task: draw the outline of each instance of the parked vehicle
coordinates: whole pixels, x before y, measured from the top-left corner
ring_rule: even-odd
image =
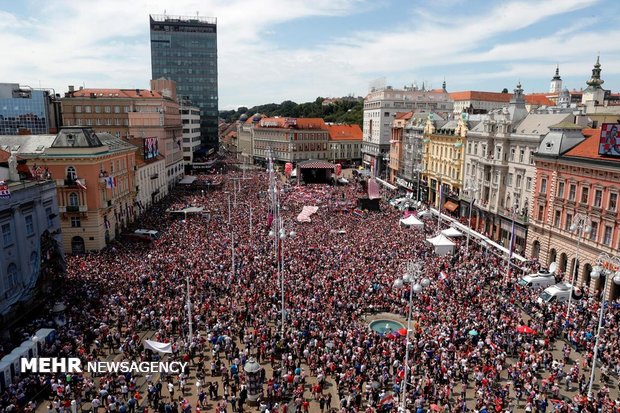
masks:
[[[534,274],[530,274],[526,275],[518,281],[518,285],[522,287],[531,288],[537,288],[541,287],[544,288],[549,287],[556,284],[555,273],[557,268],[557,264],[555,262],[550,265],[549,269],[541,268],[538,272]]]
[[[141,237],[147,238],[154,241],[154,240],[159,238],[159,232],[155,230],[145,229],[138,229],[134,231],[134,235]]]
[[[568,301],[573,289],[572,284],[566,282],[562,282],[546,288],[540,295],[536,301],[540,304],[549,304],[558,302],[559,303]]]

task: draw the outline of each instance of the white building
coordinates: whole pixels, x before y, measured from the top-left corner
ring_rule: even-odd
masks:
[[[138,153],[136,156],[136,164],[137,168],[135,178],[135,182],[137,189],[136,199],[135,201],[138,211],[142,214],[150,207],[168,194],[168,190],[165,159],[162,155],[158,155],[154,158],[145,161],[143,157]]]
[[[371,90],[364,100],[362,159],[364,165],[372,170],[374,176],[384,175],[388,170],[390,142],[394,117],[398,112],[425,110],[437,113],[446,119],[453,110],[453,103],[445,88],[445,81],[442,88],[428,91],[415,87],[400,89],[394,89],[390,86],[376,90]]]
[[[465,160],[464,187],[478,187],[473,215],[477,217],[476,227],[507,247],[511,238],[512,218],[515,217],[515,245],[518,251],[524,251],[527,232],[527,217],[535,175],[534,155],[541,141],[553,125],[573,121],[572,113],[527,113],[522,87],[518,84],[508,106],[489,113],[483,121],[469,131],[465,151]],[[466,193],[462,200],[463,205],[469,203],[471,194]]]
[[[559,66],[557,66],[556,69],[555,74],[551,80],[549,93],[552,94],[560,94],[562,90],[562,81],[559,72]]]
[[[183,144],[182,142],[183,160],[187,163],[193,163],[193,153],[200,148],[201,141],[200,126],[200,108],[193,106],[188,101],[181,101],[180,112],[181,110],[181,117],[183,128]]]

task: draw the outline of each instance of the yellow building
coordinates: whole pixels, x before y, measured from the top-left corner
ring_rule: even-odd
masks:
[[[424,129],[424,167],[423,178],[429,189],[428,204],[444,208],[451,212],[457,212],[459,205],[459,194],[462,190],[464,147],[463,143],[466,138],[469,127],[466,113],[458,119],[446,122],[435,120],[434,115],[430,113]],[[440,191],[440,184],[443,189]]]

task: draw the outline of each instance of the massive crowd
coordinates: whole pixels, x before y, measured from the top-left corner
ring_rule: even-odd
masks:
[[[44,350],[49,354],[70,355],[92,360],[110,357],[146,360],[157,356],[142,347],[142,338],[173,343],[173,358],[191,359],[191,369],[178,376],[157,377],[107,374],[95,378],[72,375],[21,377],[1,397],[5,411],[34,410],[33,389],[48,387],[53,391],[38,410],[50,413],[70,411],[71,400],[96,412],[132,413],[145,407],[161,413],[211,411],[303,411],[380,412],[394,410],[400,405],[405,355],[405,339],[396,335],[380,335],[368,329],[368,317],[381,311],[407,316],[409,290],[391,288],[395,279],[402,275],[407,261],[419,262],[432,285],[413,299],[413,329],[411,335],[407,403],[409,412],[442,411],[446,412],[563,411],[620,412],[618,390],[610,383],[597,384],[591,400],[586,398],[599,304],[595,292],[586,292],[584,299],[575,302],[572,320],[565,322],[563,305],[539,306],[534,299],[536,292],[517,288],[518,272],[507,273],[500,258],[472,243],[467,253],[459,240],[454,256],[436,256],[424,240],[437,223],[427,219],[425,231],[410,230],[397,224],[402,213],[384,205],[382,212],[355,215],[334,206],[357,199],[359,186],[287,186],[281,193],[283,227],[298,234],[282,240],[286,318],[282,336],[280,286],[268,221],[267,173],[247,173],[230,211],[232,224],[228,224],[228,196],[234,187],[226,175],[223,190],[175,192],[140,220],[138,227],[159,230],[162,236],[152,244],[118,243],[102,252],[70,257],[68,272],[59,291],[67,305],[65,325],[58,328],[58,339]],[[607,312],[599,356],[606,376],[620,373],[620,309],[612,305]],[[243,365],[252,356],[264,364],[265,388],[258,407],[249,407]],[[209,213],[182,219],[165,215],[167,207],[205,206]],[[298,223],[295,218],[305,204],[320,206],[311,223]],[[193,334],[190,338],[186,295],[189,278]],[[538,334],[518,333],[517,326],[528,326]],[[249,226],[249,207],[253,216],[253,230]],[[230,249],[236,249],[233,269]]]

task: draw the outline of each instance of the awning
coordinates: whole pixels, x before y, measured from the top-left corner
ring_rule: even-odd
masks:
[[[452,201],[448,201],[444,204],[444,208],[451,212],[455,212],[459,207],[459,205]]]

